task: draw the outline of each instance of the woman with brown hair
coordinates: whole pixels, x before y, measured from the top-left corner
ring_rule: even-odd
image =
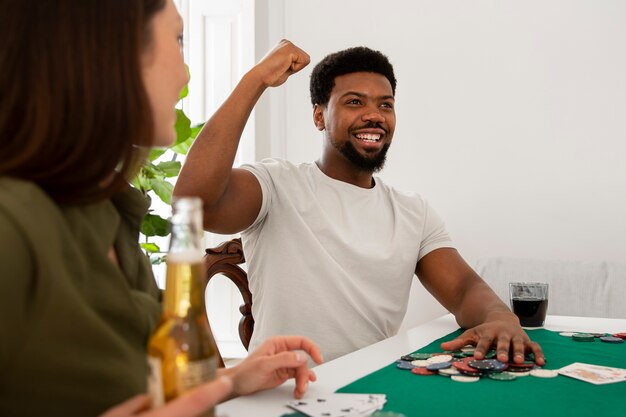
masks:
[[[149,146],[167,146],[174,140],[175,104],[188,79],[180,50],[182,23],[172,0],[0,0],[0,223],[0,415],[36,415],[93,416],[109,410],[107,416],[138,415],[150,405],[146,395],[146,344],[160,316],[159,294],[148,263],[137,243],[140,222],[148,203],[127,184]],[[320,351],[308,338],[278,337],[269,340],[238,366],[221,371],[221,377],[158,409],[144,413],[148,416],[167,415],[190,416],[200,413],[225,397],[246,394],[276,386],[291,377],[296,379],[295,396],[301,396],[315,376],[308,368],[305,355],[291,350],[303,350],[321,363]]]

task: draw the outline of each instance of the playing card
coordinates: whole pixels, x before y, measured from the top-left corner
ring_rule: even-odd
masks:
[[[609,383],[622,382],[626,381],[626,369],[608,367],[582,363],[573,363],[564,367],[559,370],[560,374],[594,384],[605,384]]]
[[[290,401],[288,405],[290,408],[312,417],[365,417],[382,408],[386,400],[385,394],[342,394],[332,393],[327,395]]]

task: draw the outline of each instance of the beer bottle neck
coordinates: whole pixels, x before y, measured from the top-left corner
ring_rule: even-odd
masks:
[[[173,214],[170,220],[171,228],[171,237],[169,251],[167,257],[167,268],[164,313],[170,316],[184,317],[195,311],[204,314],[203,252],[201,244],[202,240],[202,207],[200,198],[177,198],[173,203]]]
[[[202,258],[196,256],[192,257],[174,256],[176,254],[169,254],[167,264],[166,286],[164,300],[164,314],[169,317],[185,317],[189,315],[205,314],[205,304],[203,278],[204,266]]]

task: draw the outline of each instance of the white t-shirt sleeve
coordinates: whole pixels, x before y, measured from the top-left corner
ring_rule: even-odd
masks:
[[[244,169],[252,173],[258,180],[261,188],[262,196],[262,204],[256,219],[254,221],[246,230],[249,231],[256,229],[262,224],[269,211],[271,205],[273,185],[274,183],[270,172],[273,167],[277,167],[278,161],[269,159],[259,162],[242,165],[240,168]]]
[[[436,249],[443,248],[453,248],[454,246],[452,241],[446,229],[443,221],[427,202],[425,203],[423,238],[420,247],[418,255],[418,262],[426,255]]]

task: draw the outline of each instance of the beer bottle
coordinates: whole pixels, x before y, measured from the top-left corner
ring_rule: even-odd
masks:
[[[173,213],[171,219],[171,239],[166,261],[167,268],[163,315],[160,324],[150,339],[148,347],[148,360],[150,371],[148,379],[148,389],[152,397],[153,407],[158,406],[173,399],[192,388],[215,378],[217,366],[216,345],[211,332],[206,312],[203,279],[203,253],[201,245],[202,227],[202,208],[200,199],[184,197],[173,200]],[[209,410],[204,416],[213,416],[213,410]]]

